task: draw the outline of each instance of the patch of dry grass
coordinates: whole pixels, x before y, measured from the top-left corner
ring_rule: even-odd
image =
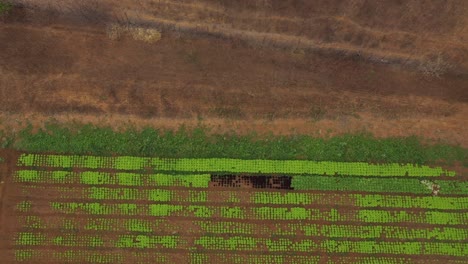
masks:
[[[108,37],[112,40],[117,40],[121,39],[125,35],[130,35],[134,40],[141,41],[148,43],[154,43],[160,40],[162,36],[160,31],[155,29],[138,27],[139,26],[132,26],[128,25],[124,26],[117,24],[109,24],[106,31]]]
[[[439,78],[441,76],[448,72],[452,67],[452,66],[448,61],[445,56],[441,53],[440,53],[436,55],[426,55],[422,61],[419,66],[419,70],[424,74],[430,76]]]

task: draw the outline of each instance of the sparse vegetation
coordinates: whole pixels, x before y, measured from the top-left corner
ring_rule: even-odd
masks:
[[[122,27],[117,24],[108,24],[106,28],[106,32],[109,39],[114,40],[118,40],[121,38],[125,31],[123,27]]]
[[[199,54],[198,56],[198,52],[192,49],[184,53],[186,61],[195,65],[198,65],[200,61]]]
[[[158,30],[154,29],[137,27],[130,27],[128,31],[133,38],[133,39],[143,41],[147,43],[153,43],[159,41],[161,38],[161,34]]]
[[[67,3],[63,6],[65,11],[69,13],[73,17],[77,17],[89,23],[96,24],[102,23],[110,19],[110,13],[108,9],[105,5],[102,0],[74,0]]]
[[[142,41],[148,43],[155,43],[161,39],[161,34],[159,30],[148,28],[144,28],[132,25],[124,25],[124,26],[117,24],[109,24],[106,29],[107,35],[111,40],[118,40],[126,34],[130,35],[134,40]]]
[[[2,1],[0,1],[0,15],[2,15],[8,13],[13,7],[14,6],[10,3]]]
[[[212,112],[214,114],[218,117],[230,119],[239,119],[244,117],[245,115],[239,107],[217,107],[213,109]]]
[[[326,114],[326,110],[320,105],[312,105],[310,108],[309,112],[310,116],[311,117],[313,121],[318,121],[322,120],[325,116]]]
[[[430,55],[426,56],[419,66],[419,70],[424,74],[430,76],[439,78],[446,73],[452,68],[452,66],[448,61],[445,56],[441,53],[440,53],[436,55]]]

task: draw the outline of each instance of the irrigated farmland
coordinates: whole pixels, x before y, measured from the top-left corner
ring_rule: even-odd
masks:
[[[186,159],[174,159],[122,156],[114,157],[23,154],[16,160],[16,167],[7,178],[3,212],[3,226],[6,236],[2,239],[9,254],[7,263],[219,263],[466,263],[468,232],[468,184],[453,172],[441,168],[403,164],[372,164],[360,162],[320,162],[297,160]]]
[[[159,264],[454,264],[468,264],[468,0],[51,0],[0,0],[0,264]]]

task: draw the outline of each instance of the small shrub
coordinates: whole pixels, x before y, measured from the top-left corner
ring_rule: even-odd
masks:
[[[106,33],[109,39],[114,40],[119,40],[122,36],[125,31],[123,27],[116,24],[111,24],[106,27]]]
[[[309,114],[313,121],[319,121],[325,118],[326,112],[326,110],[319,105],[312,105],[309,110]]]
[[[419,66],[419,70],[424,74],[430,76],[439,78],[446,73],[452,68],[452,65],[448,62],[446,57],[441,53],[437,54],[439,55],[429,55],[421,62]]]
[[[133,39],[143,41],[147,43],[153,43],[159,41],[161,38],[161,33],[157,30],[148,28],[134,27],[130,27],[129,30],[130,33],[133,38]]]
[[[13,7],[14,6],[10,3],[0,2],[0,15],[8,13]]]
[[[107,36],[112,40],[118,40],[125,34],[131,35],[134,40],[143,41],[147,43],[155,43],[161,39],[161,33],[155,29],[145,28],[134,26],[124,26],[116,24],[109,24],[106,29]]]
[[[185,53],[185,58],[187,62],[197,65],[199,64],[199,56],[197,52],[193,50],[191,50]]]

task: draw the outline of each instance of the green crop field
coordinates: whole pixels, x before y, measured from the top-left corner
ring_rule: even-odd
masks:
[[[157,158],[126,156],[104,157],[100,156],[36,154],[22,154],[16,162],[16,168],[10,175],[5,199],[11,205],[3,213],[8,219],[5,224],[11,238],[5,240],[12,253],[9,262],[28,263],[44,261],[51,263],[465,263],[468,252],[468,185],[455,172],[437,167],[395,163],[373,164],[362,162],[321,162],[302,160],[257,160],[210,158]],[[227,179],[237,176],[249,179],[265,177],[290,177],[288,188],[259,187],[255,185],[237,185]],[[216,185],[214,178],[227,180],[228,184]]]

